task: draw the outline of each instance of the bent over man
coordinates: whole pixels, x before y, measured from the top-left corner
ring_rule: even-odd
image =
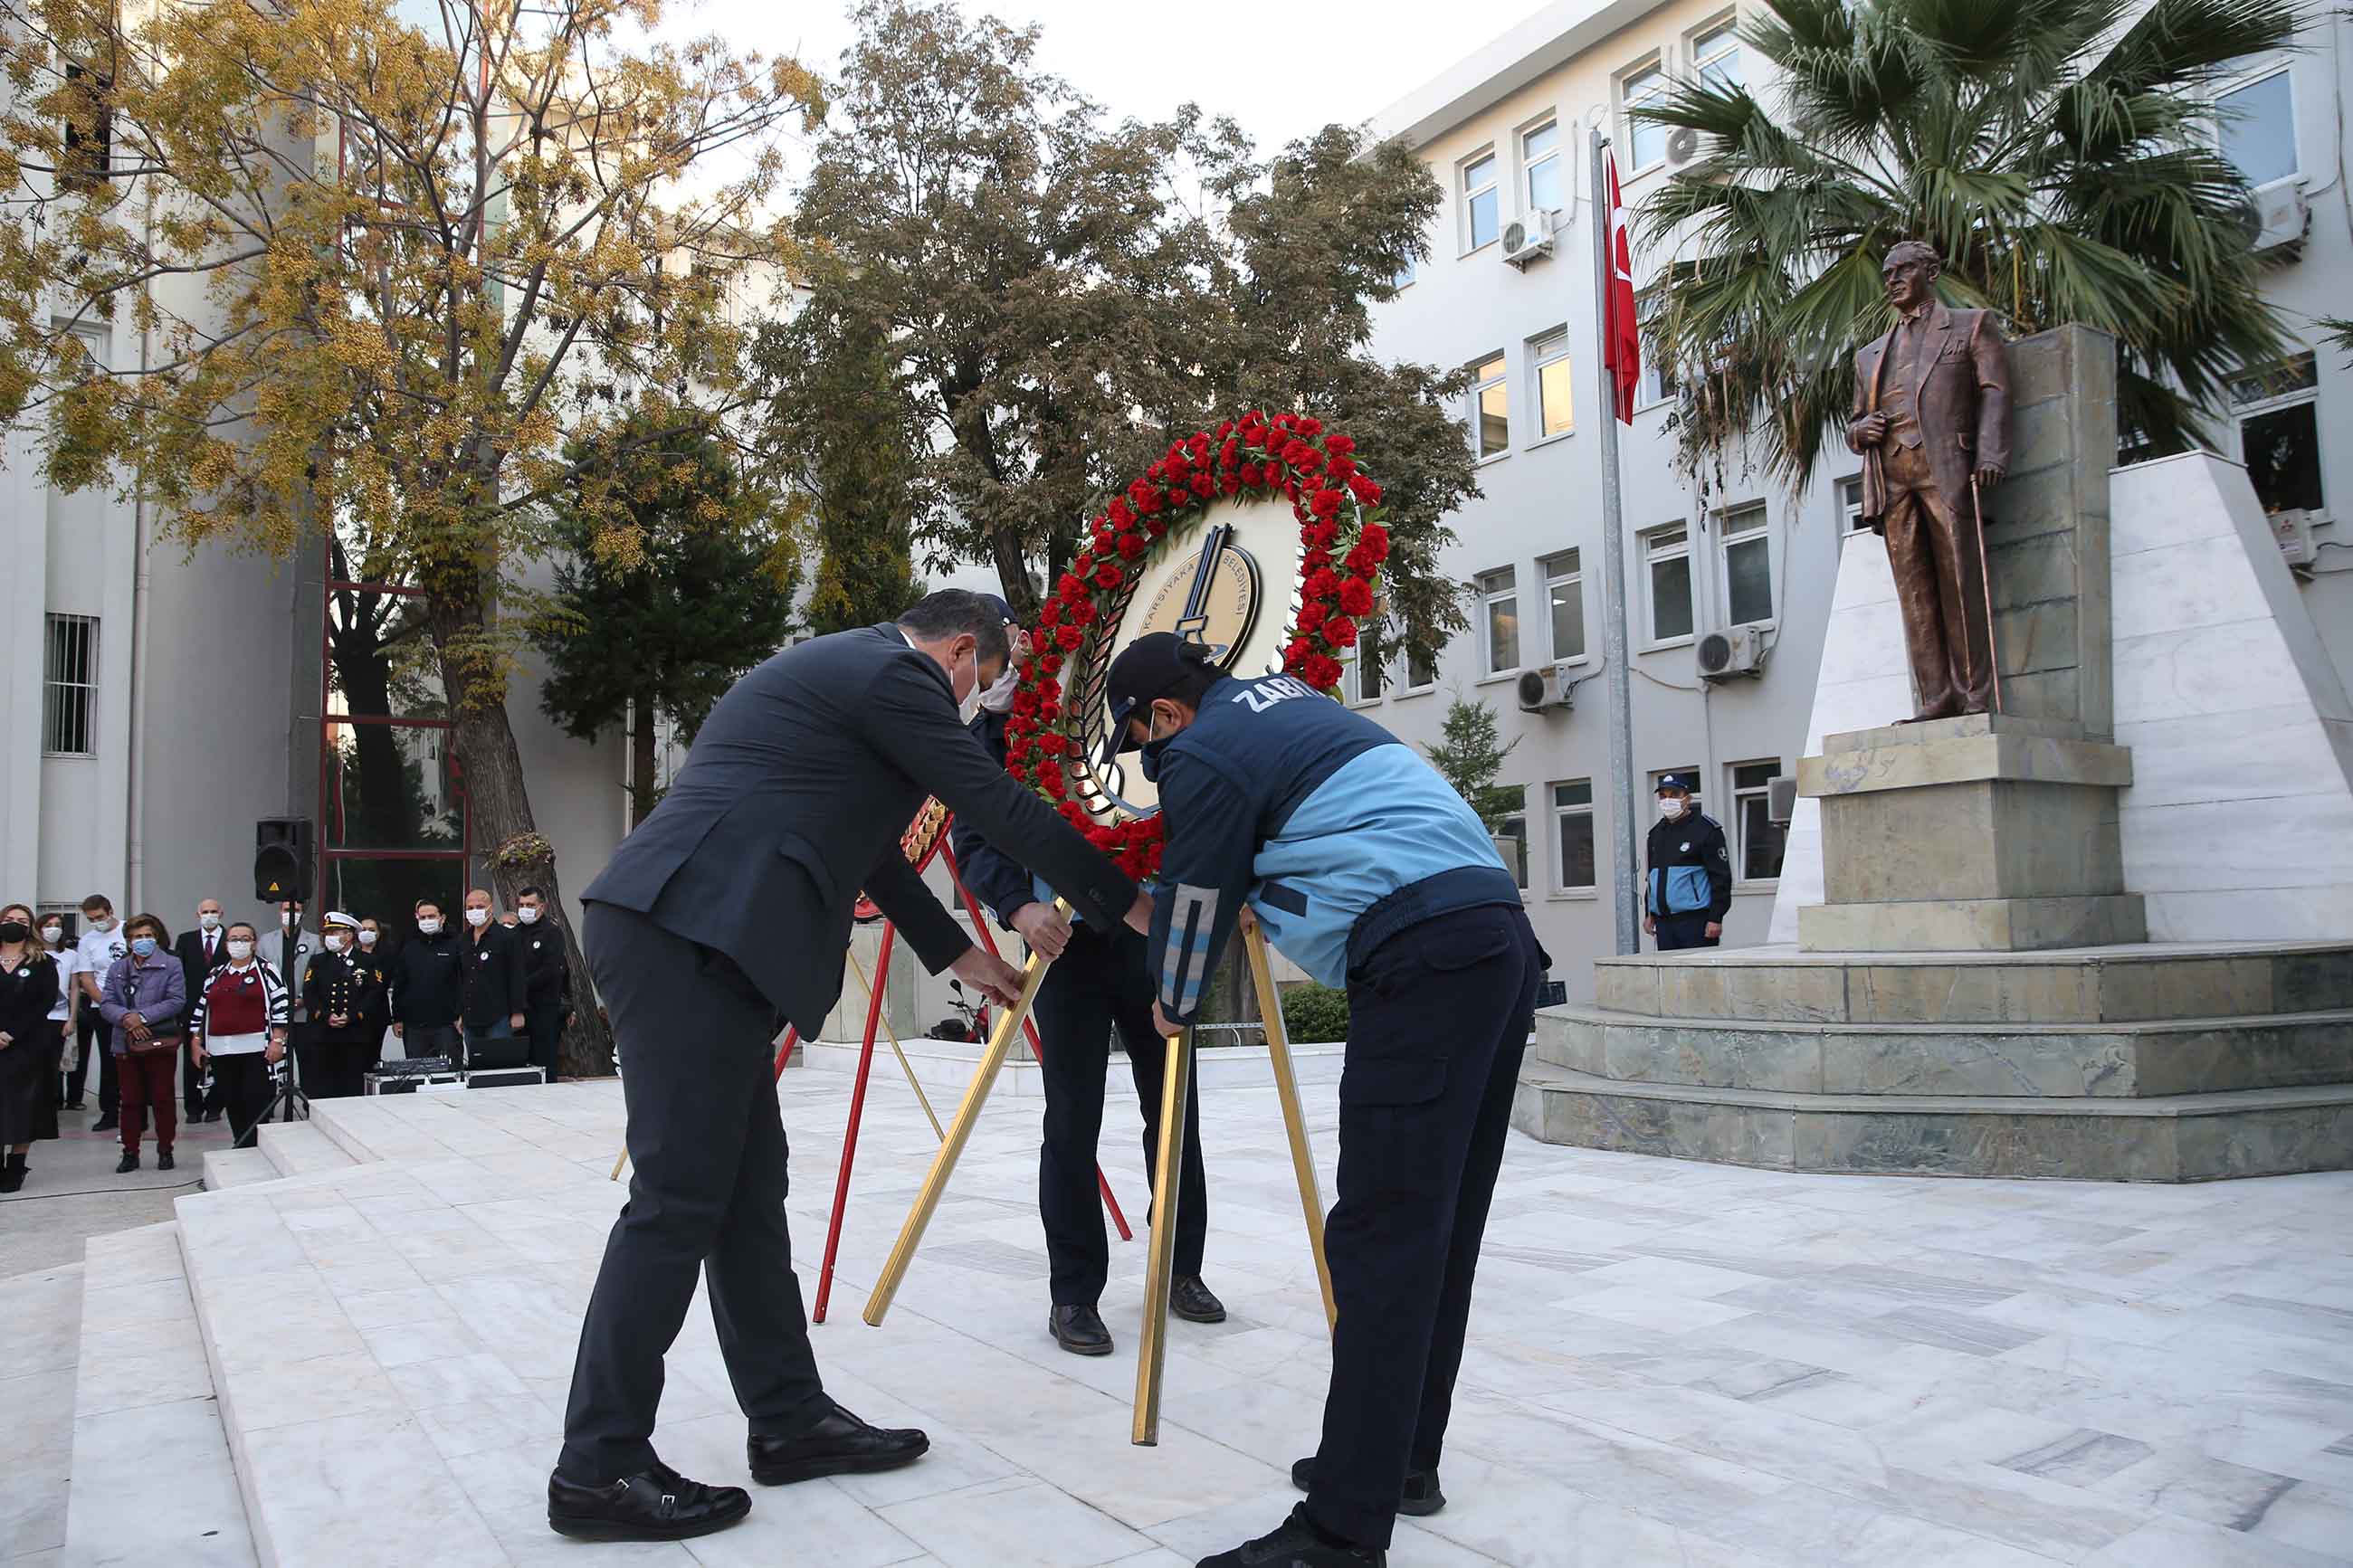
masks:
[[[1288,675],[1245,679],[1219,676],[1199,647],[1157,633],[1139,638],[1113,662],[1108,682],[1113,732],[1142,750],[1141,768],[1159,788],[1166,839],[1147,953],[1162,1026],[1170,1033],[1192,1018],[1245,902],[1274,946],[1322,983],[1346,986],[1351,1017],[1340,1096],[1339,1190],[1326,1226],[1327,1258],[1338,1313],[1321,1447],[1292,1471],[1307,1498],[1272,1533],[1203,1561],[1199,1568],[1324,1568],[1384,1563],[1397,1512],[1431,1513],[1443,1504],[1437,1471],[1467,1323],[1472,1280],[1546,956],[1484,827],[1451,787],[1398,738]]]
[[[749,1423],[747,1454],[753,1479],[769,1485],[905,1465],[928,1448],[921,1431],[874,1429],[828,1398],[810,1347],[786,1218],[787,1149],[774,1081],[772,1043],[787,1021],[812,1038],[839,994],[855,901],[863,887],[924,962],[1009,1003],[1021,988],[1018,971],[976,950],[902,854],[900,836],[928,793],[1041,874],[1091,921],[1141,923],[1150,905],[1105,858],[993,761],[960,723],[957,710],[997,679],[1008,656],[1001,621],[975,594],[944,590],[889,624],[817,638],[780,652],[741,679],[712,710],[670,791],[586,890],[582,937],[592,976],[610,1016],[623,1068],[632,1182],[583,1323],[561,1455],[548,1487],[549,1524],[561,1533],[597,1539],[677,1540],[726,1527],[749,1512],[745,1491],[691,1481],[662,1463],[650,1444],[669,1350],[702,1273],[731,1384]]]

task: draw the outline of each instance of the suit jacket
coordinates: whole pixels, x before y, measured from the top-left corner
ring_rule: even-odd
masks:
[[[207,960],[204,944],[204,933],[200,927],[183,931],[174,942],[173,952],[182,964],[188,996],[194,998],[201,994],[204,981],[213,969],[227,962],[226,923],[216,933],[213,954]]]
[[[2003,342],[1987,310],[1950,309],[1938,300],[1928,307],[1928,329],[1915,373],[1913,402],[1931,473],[1944,501],[1965,518],[1972,470],[1988,465],[2008,468],[2010,458],[2010,391]],[[1881,409],[1883,374],[1899,324],[1856,353],[1855,420]],[[1863,455],[1862,514],[1873,526],[1887,509],[1887,489],[1881,447],[1859,446],[1850,437],[1849,447]]]
[[[962,927],[938,904],[900,850],[900,837],[927,794],[935,796],[1107,930],[1125,918],[1136,888],[1033,793],[1016,783],[960,723],[946,674],[888,623],[813,639],[778,653],[744,677],[712,708],[676,779],[656,809],[627,837],[583,898],[645,913],[671,932],[726,954],[805,1037],[811,1036],[838,1000],[856,899],[862,887],[933,973],[957,960],[971,944]]]

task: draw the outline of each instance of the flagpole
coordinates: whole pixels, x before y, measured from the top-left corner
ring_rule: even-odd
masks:
[[[1601,392],[1599,412],[1602,476],[1602,533],[1608,751],[1612,786],[1610,855],[1616,952],[1622,955],[1639,952],[1638,815],[1632,744],[1625,558],[1616,382],[1608,350],[1616,205],[1606,163],[1608,141],[1597,127],[1589,132],[1596,268],[1596,363]]]

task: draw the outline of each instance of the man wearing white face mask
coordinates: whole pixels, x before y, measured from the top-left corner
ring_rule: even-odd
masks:
[[[1657,786],[1659,817],[1648,837],[1644,929],[1654,935],[1659,952],[1718,945],[1732,898],[1727,841],[1721,826],[1699,811],[1690,794],[1692,780],[1688,775],[1663,774]]]
[[[1000,617],[976,595],[953,589],[932,595],[894,621],[816,638],[781,651],[744,677],[713,707],[669,791],[584,892],[583,946],[622,1060],[632,1182],[584,1321],[560,1456],[548,1485],[549,1525],[559,1532],[604,1540],[679,1540],[729,1527],[751,1510],[745,1490],[692,1481],[663,1464],[652,1445],[664,1359],[703,1278],[733,1388],[748,1422],[747,1468],[763,1487],[891,1468],[917,1460],[929,1446],[922,1431],[872,1427],[828,1396],[808,1337],[786,1217],[787,1150],[773,1075],[773,1041],[788,1022],[811,1037],[839,998],[855,902],[862,888],[926,966],[1008,1003],[1018,994],[1020,973],[978,950],[904,858],[899,839],[927,794],[935,796],[1105,929],[1150,913],[1134,884],[1037,796],[1018,784],[957,721],[999,678],[1009,653]]]
[[[455,1062],[461,1054],[458,1021],[464,986],[466,956],[457,937],[445,931],[441,907],[432,900],[420,900],[414,907],[416,936],[401,944],[390,965],[390,1015],[393,1031],[408,1059],[441,1057]]]

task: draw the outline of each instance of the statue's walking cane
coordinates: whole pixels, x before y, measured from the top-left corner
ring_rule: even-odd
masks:
[[[1981,587],[1985,600],[1988,637],[1987,655],[1989,666],[1992,710],[1998,714],[2003,711],[1999,658],[1995,639],[1994,606],[1990,592],[1989,558],[1981,499],[1981,488],[1978,475],[1973,471],[1970,477],[1970,489],[1980,563]]]

